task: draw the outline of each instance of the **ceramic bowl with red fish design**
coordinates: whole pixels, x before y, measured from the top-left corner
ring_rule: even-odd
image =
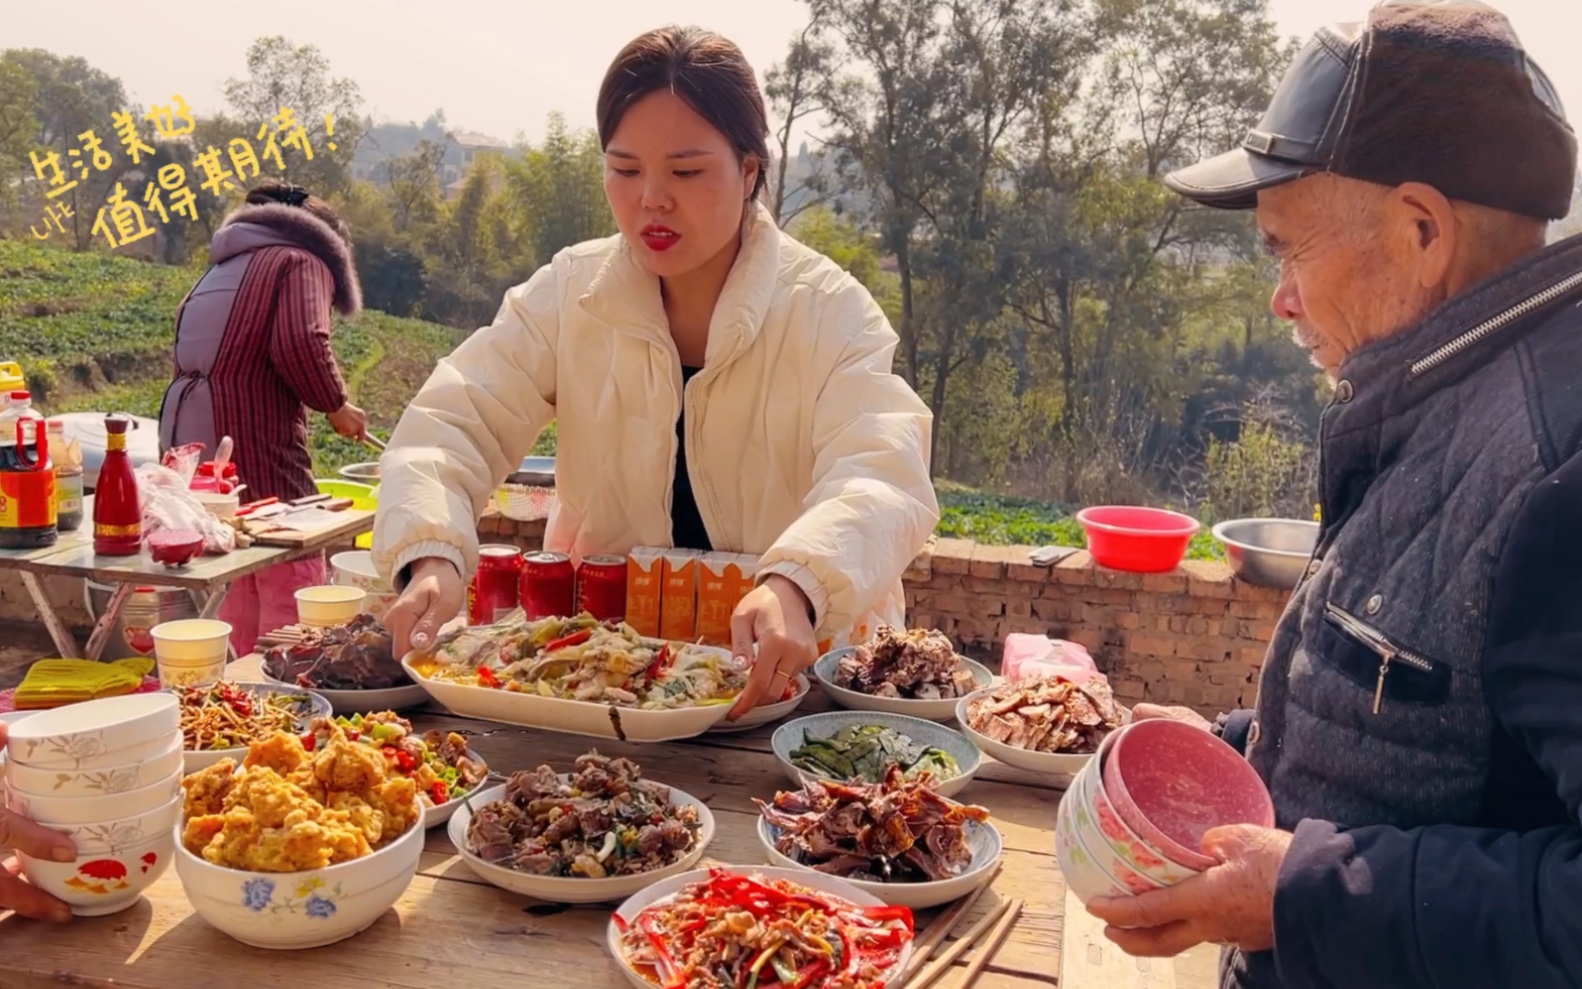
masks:
[[[90,917],[109,915],[131,907],[168,868],[173,857],[175,844],[175,829],[166,828],[147,840],[115,851],[81,855],[75,862],[61,863],[18,854],[22,870],[29,882],[67,903],[75,916]]]

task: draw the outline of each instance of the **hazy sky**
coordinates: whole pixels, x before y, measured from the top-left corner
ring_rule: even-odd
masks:
[[[739,43],[760,73],[782,56],[789,39],[805,24],[806,5],[798,0],[672,0],[575,0],[569,3],[523,3],[518,0],[274,0],[260,6],[174,0],[140,11],[110,0],[81,0],[66,7],[27,0],[10,0],[0,25],[0,47],[38,47],[81,57],[123,81],[132,99],[147,107],[181,93],[201,116],[223,108],[221,85],[226,78],[245,72],[244,51],[255,38],[273,33],[322,49],[335,73],[358,82],[368,111],[378,119],[419,120],[443,107],[453,128],[480,131],[508,140],[521,132],[534,139],[541,134],[548,114],[558,109],[576,126],[591,126],[597,85],[611,57],[633,35],[667,22],[694,23],[722,32]],[[1575,56],[1576,39],[1582,35],[1582,3],[1577,0],[1496,0],[1555,83],[1573,118],[1582,115],[1582,60]],[[1270,0],[1282,31],[1306,37],[1323,22],[1361,19],[1369,0]]]

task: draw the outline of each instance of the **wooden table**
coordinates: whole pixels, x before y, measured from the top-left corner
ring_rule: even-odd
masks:
[[[33,550],[0,550],[0,569],[17,569],[61,657],[99,659],[128,597],[140,586],[178,587],[189,591],[203,618],[217,616],[231,582],[270,566],[309,556],[332,544],[352,539],[373,527],[373,512],[347,510],[343,524],[307,535],[300,544],[287,547],[256,545],[221,555],[199,557],[185,566],[173,569],[154,562],[145,549],[135,556],[115,557],[95,554],[90,520],[74,532],[62,533],[54,546]],[[73,635],[58,615],[43,588],[41,578],[51,576],[83,578],[116,585],[103,614],[99,615],[86,647],[80,651]],[[85,499],[85,515],[92,520],[92,498]]]
[[[572,989],[615,989],[628,985],[604,946],[608,906],[572,907],[543,903],[504,892],[483,882],[458,858],[442,826],[429,831],[418,875],[396,907],[358,937],[322,949],[277,953],[245,946],[211,928],[192,912],[173,869],[139,902],[122,913],[56,928],[11,916],[0,921],[0,986],[10,989],[67,985],[150,989],[207,989],[219,985],[264,989],[360,984],[398,989],[513,989],[542,986]],[[975,987],[981,989],[1169,989],[1178,985],[1206,989],[1213,985],[1211,950],[1172,962],[1138,962],[1093,941],[1094,924],[1081,917],[1082,949],[1063,974],[1061,946],[1068,906],[1053,848],[1052,823],[1060,792],[1047,780],[986,760],[982,771],[959,799],[988,806],[1006,842],[1004,869],[993,889],[980,899],[973,914],[984,913],[1003,897],[1024,900],[1022,917]],[[756,836],[755,796],[767,799],[788,784],[768,746],[774,725],[743,734],[707,736],[679,743],[636,745],[456,718],[437,709],[411,714],[417,729],[441,728],[470,733],[473,745],[495,771],[509,772],[548,762],[562,769],[587,749],[634,758],[652,775],[706,801],[719,828],[704,861],[752,866],[768,862]],[[242,679],[256,671],[256,656],[233,663],[232,676]],[[816,687],[797,714],[829,708]],[[964,965],[934,985],[955,989]],[[918,918],[920,928],[938,913],[931,910]]]

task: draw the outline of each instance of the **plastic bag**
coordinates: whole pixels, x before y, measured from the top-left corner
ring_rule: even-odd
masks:
[[[1011,633],[1006,636],[1002,658],[1002,673],[1009,682],[1058,675],[1079,685],[1092,680],[1105,680],[1086,648],[1078,643],[1029,634]]]
[[[172,470],[179,476],[184,486],[189,485],[199,465],[204,447],[202,443],[192,443],[166,451],[162,459],[163,466]]]
[[[142,524],[145,538],[161,530],[186,530],[202,534],[205,554],[224,554],[235,548],[236,532],[231,526],[215,517],[195,498],[180,474],[176,470],[161,464],[144,464],[136,469],[139,496],[142,504]]]

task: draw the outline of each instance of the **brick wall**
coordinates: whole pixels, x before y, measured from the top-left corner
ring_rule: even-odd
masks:
[[[1087,552],[1079,552],[1050,568],[1030,564],[1031,547],[982,546],[965,540],[943,539],[933,542],[905,574],[909,625],[941,629],[970,654],[997,660],[1005,634],[1019,632],[1048,635],[1087,646],[1123,701],[1188,705],[1207,715],[1253,704],[1259,668],[1288,593],[1254,586],[1234,579],[1224,564],[1190,561],[1171,574],[1144,575],[1116,572],[1095,566]],[[480,539],[536,549],[542,545],[543,521],[517,522],[490,513],[479,524]]]

